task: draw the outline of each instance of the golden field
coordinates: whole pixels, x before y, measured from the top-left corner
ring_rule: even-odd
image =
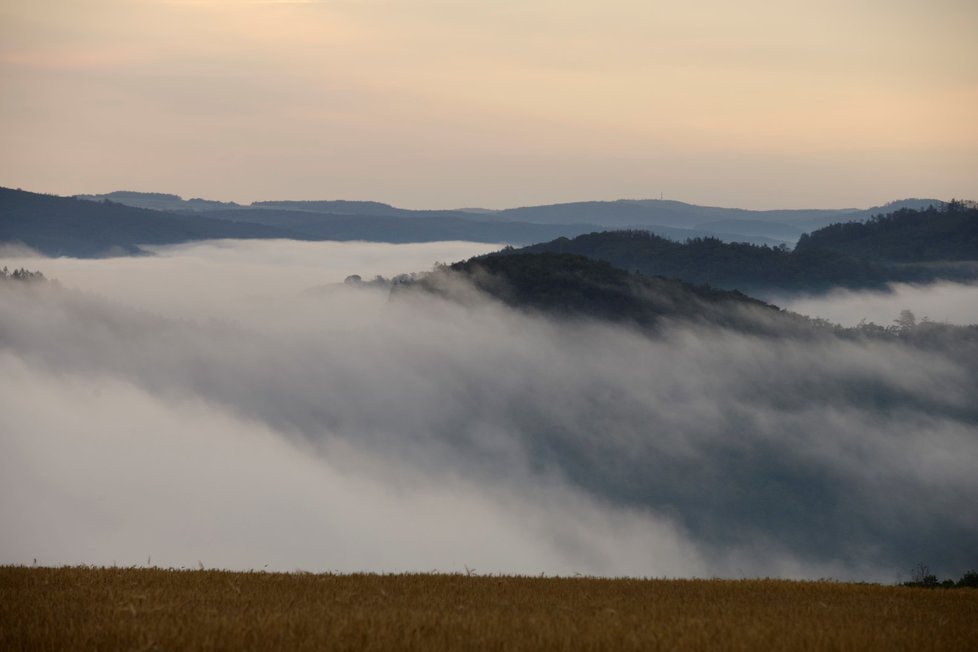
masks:
[[[875,585],[769,580],[661,580],[442,575],[334,575],[80,567],[52,568],[0,567],[0,650],[268,650],[623,650],[978,650],[978,589],[922,589]]]

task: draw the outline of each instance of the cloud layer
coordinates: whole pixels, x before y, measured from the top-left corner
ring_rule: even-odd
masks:
[[[383,291],[322,285],[348,274],[416,270],[415,262],[475,253],[479,245],[390,245],[224,242],[169,249],[153,259],[29,262],[61,280],[61,287],[5,285],[0,290],[0,515],[5,525],[0,550],[1,562],[153,563],[314,570],[476,570],[487,572],[823,577],[891,580],[920,561],[950,574],[963,572],[978,548],[978,523],[967,508],[978,492],[971,462],[978,457],[978,357],[973,349],[813,337],[762,337],[676,325],[653,337],[623,328],[529,316],[487,301],[457,305],[430,296],[389,300]]]
[[[838,290],[823,296],[788,298],[779,304],[787,309],[811,316],[818,316],[846,326],[854,326],[863,320],[887,326],[903,309],[910,309],[918,319],[926,318],[934,321],[961,325],[978,324],[978,285],[971,285],[955,283],[937,283],[932,285],[920,286],[905,284],[894,284],[885,292]]]

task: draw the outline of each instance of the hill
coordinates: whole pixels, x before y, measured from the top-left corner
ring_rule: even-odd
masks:
[[[665,237],[681,240],[698,237],[715,237],[723,241],[774,245],[796,242],[801,233],[839,222],[862,221],[874,215],[904,208],[916,209],[943,205],[937,199],[906,199],[867,209],[796,209],[756,210],[703,206],[670,200],[627,200],[575,202],[494,210],[478,209],[431,210],[406,209],[375,201],[329,200],[303,201],[286,200],[254,202],[247,206],[226,202],[198,199],[184,200],[176,195],[161,193],[141,193],[125,191],[98,195],[79,195],[88,199],[105,199],[138,207],[184,212],[226,211],[225,217],[233,211],[240,211],[240,221],[260,221],[247,215],[255,209],[346,216],[417,218],[451,218],[495,223],[512,222],[549,225],[562,228],[560,235],[571,237],[576,234],[611,228],[641,228]]]
[[[217,219],[264,224],[281,228],[295,229],[298,238],[379,241],[396,243],[454,239],[522,245],[563,236],[569,237],[631,222],[664,237],[680,240],[699,237],[714,237],[724,241],[774,245],[796,241],[801,232],[799,227],[759,220],[729,220],[693,226],[698,207],[678,202],[664,202],[690,208],[674,220],[665,217],[657,222],[659,215],[669,215],[658,207],[649,208],[634,202],[589,202],[497,211],[481,209],[430,210],[406,209],[375,201],[325,200],[302,201],[292,200],[258,201],[248,205],[200,199],[185,200],[174,194],[119,191],[100,195],[76,195],[79,199],[107,200],[132,206],[181,213],[194,213]],[[564,216],[563,222],[546,219],[548,209]],[[405,225],[390,218],[418,220],[417,224]],[[708,209],[726,216],[726,211],[738,209]],[[637,212],[628,210],[634,204],[639,207]],[[807,216],[811,210],[798,212]]]
[[[176,194],[127,191],[115,191],[110,193],[100,194],[89,194],[75,195],[75,198],[97,202],[108,201],[134,207],[173,212],[192,212],[208,210],[237,208],[241,206],[233,202],[225,202],[196,198],[186,200]]]
[[[901,209],[886,215],[875,216],[864,223],[849,223],[832,225],[801,237],[796,248],[798,252],[828,251],[861,258],[894,263],[913,263],[955,261],[978,261],[978,204],[953,201],[940,208],[931,207],[921,210]]]
[[[0,243],[19,243],[49,256],[97,257],[109,255],[130,255],[142,253],[139,244],[172,244],[196,240],[219,238],[279,238],[292,236],[288,232],[265,225],[227,222],[194,215],[183,215],[138,208],[107,201],[96,202],[0,188]]]
[[[941,279],[968,281],[978,277],[978,249],[975,234],[978,229],[978,210],[961,206],[948,208],[916,210],[903,209],[865,224],[843,224],[816,231],[803,238],[796,250],[742,243],[725,243],[713,238],[697,238],[682,243],[668,240],[647,232],[631,230],[595,233],[533,245],[516,251],[522,253],[571,253],[585,256],[648,275],[659,275],[751,293],[768,294],[780,292],[819,292],[835,287],[862,288],[880,288],[891,282],[928,282]]]
[[[204,239],[240,238],[280,238],[300,240],[358,240],[397,243],[464,240],[477,242],[527,244],[566,235],[577,235],[600,227],[593,225],[555,225],[484,221],[446,215],[407,219],[394,215],[358,215],[323,213],[305,210],[232,208],[173,212],[134,207],[112,201],[61,197],[0,188],[0,242],[22,244],[50,256],[96,257],[110,255],[131,255],[143,253],[139,245],[173,244]],[[138,194],[140,202],[166,204],[175,196]],[[128,195],[116,192],[116,197]]]
[[[407,211],[372,202],[271,202],[255,208],[233,206],[205,200],[183,200],[174,195],[146,193],[113,193],[96,202],[93,195],[86,198],[68,198],[0,188],[0,243],[21,243],[50,256],[98,257],[108,255],[134,255],[142,253],[140,245],[173,244],[204,239],[237,238],[281,238],[301,240],[354,240],[401,243],[453,240],[519,245],[578,235],[603,228],[596,224],[550,224],[500,220],[491,214],[456,211]],[[705,232],[657,227],[663,234],[680,237],[709,234]],[[114,201],[110,197],[167,210],[136,207]],[[383,214],[368,214],[355,211],[377,211]],[[188,204],[195,206],[193,210],[184,208]]]
[[[291,208],[237,209],[199,212],[204,216],[216,219],[264,224],[290,230],[303,239],[324,240],[359,240],[398,243],[455,240],[520,245],[525,245],[559,237],[572,237],[604,228],[597,223],[546,223],[500,220],[492,215],[446,211],[418,211],[399,213],[400,208],[375,214],[332,213]],[[648,229],[664,237],[682,240],[698,237],[713,237],[728,241],[747,241],[759,244],[779,244],[781,240],[760,236],[745,236],[738,234],[658,226],[653,226]]]
[[[673,279],[639,275],[587,257],[564,253],[515,253],[510,255],[488,255],[449,265],[417,279],[393,285],[393,295],[416,288],[465,301],[465,285],[459,286],[458,281],[466,281],[481,291],[509,305],[528,311],[632,324],[643,329],[654,328],[663,320],[696,322],[749,330],[763,329],[762,318],[792,321],[790,317],[775,307],[736,291],[729,291],[694,285]]]
[[[0,188],[0,242],[22,243],[49,255],[93,256],[139,254],[141,244],[168,244],[214,238],[283,238],[305,240],[357,240],[396,243],[460,240],[521,246],[602,231],[610,227],[647,231],[675,241],[702,240],[723,243],[747,243],[770,248],[793,242],[809,224],[866,219],[868,211],[846,210],[750,211],[699,206],[664,200],[629,200],[560,204],[493,211],[475,210],[408,210],[373,201],[267,201],[245,205],[201,199],[185,200],[173,194],[123,191],[65,198]],[[696,275],[693,270],[678,270],[671,264],[655,272],[647,261],[634,269],[716,284],[716,274]],[[863,284],[879,284],[889,277],[848,265],[843,271],[851,278],[868,274]],[[737,266],[745,260],[745,252],[731,250],[722,256],[735,258]],[[792,277],[800,273],[791,266],[770,272]],[[752,288],[751,279],[737,279],[734,287]],[[918,205],[932,200],[908,200],[898,205]],[[746,257],[774,257],[754,251]],[[807,269],[799,274],[807,279],[815,272]],[[829,275],[824,286],[835,284],[835,276]],[[844,240],[850,233],[839,231]],[[704,254],[719,255],[716,249]],[[622,266],[622,260],[608,259]]]
[[[740,229],[745,226],[750,230],[764,229],[761,235],[779,232],[792,241],[797,234],[834,223],[865,220],[873,215],[903,208],[919,208],[931,205],[941,206],[942,202],[934,199],[906,199],[867,209],[794,209],[760,210],[702,206],[671,200],[647,200],[592,201],[516,208],[500,211],[496,214],[501,218],[545,223],[552,222],[572,223],[586,221],[608,227],[628,228],[638,226],[667,226],[701,230],[715,230],[745,234]]]
[[[534,224],[522,222],[501,222],[448,215],[415,216],[408,218],[397,215],[337,214],[287,209],[262,208],[200,212],[200,216],[231,222],[256,223],[289,231],[294,238],[306,240],[361,241],[396,243],[427,242],[452,240],[504,244],[509,243],[523,245],[567,235],[574,236],[599,228],[595,225]]]

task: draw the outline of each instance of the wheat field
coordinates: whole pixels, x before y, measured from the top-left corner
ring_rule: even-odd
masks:
[[[353,575],[172,570],[153,568],[49,568],[0,567],[0,650],[268,650],[620,650],[978,650],[978,590],[918,589],[891,586],[772,580],[667,580],[477,576],[437,574],[387,575]]]

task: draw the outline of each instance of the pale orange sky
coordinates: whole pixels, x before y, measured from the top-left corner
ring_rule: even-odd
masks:
[[[869,206],[900,197],[978,198],[978,4],[971,0],[760,1],[540,0],[327,0],[319,2],[232,0],[0,0],[0,185],[61,194],[131,189],[246,202],[274,198],[368,198],[410,207],[507,206],[564,201],[663,196],[698,203],[755,208]]]

